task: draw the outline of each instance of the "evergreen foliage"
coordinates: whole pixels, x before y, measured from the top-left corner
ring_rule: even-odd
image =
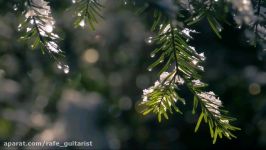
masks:
[[[85,25],[89,25],[91,29],[95,30],[95,24],[99,23],[98,22],[98,18],[100,17],[103,18],[103,17],[100,13],[101,10],[103,6],[97,1],[99,0],[72,0],[73,3],[72,10],[73,8],[76,16],[76,20],[74,24],[75,27],[79,27],[77,26],[84,27]]]
[[[193,26],[203,20],[207,20],[211,29],[218,38],[222,38],[220,33],[223,29],[222,25],[225,24],[247,29],[247,37],[251,40],[250,44],[264,47],[265,33],[265,17],[264,8],[266,3],[262,0],[253,1],[247,0],[122,0],[121,4],[131,6],[128,8],[137,8],[140,15],[145,14],[152,14],[152,22],[151,30],[156,36],[147,38],[148,43],[154,44],[158,47],[151,53],[151,57],[157,59],[147,68],[151,72],[155,67],[159,69],[159,80],[155,82],[153,86],[143,90],[143,100],[140,105],[144,108],[142,113],[145,115],[150,114],[156,114],[159,122],[161,122],[163,117],[169,120],[169,114],[176,112],[182,114],[179,103],[185,104],[190,99],[182,99],[180,87],[186,86],[193,96],[193,114],[200,114],[196,126],[195,133],[198,129],[203,119],[209,126],[210,132],[214,144],[218,136],[221,138],[224,136],[230,139],[237,137],[231,132],[240,129],[230,124],[235,119],[228,116],[227,111],[223,109],[222,103],[218,96],[211,91],[207,91],[207,84],[202,81],[201,73],[205,71],[203,65],[205,58],[204,53],[200,53],[190,44],[190,40],[193,40],[193,35],[199,33],[193,29]],[[57,63],[59,69],[63,69],[65,73],[69,73],[69,67],[63,63],[63,51],[59,48],[58,41],[60,38],[54,31],[55,21],[51,14],[51,9],[48,2],[44,0],[25,0],[25,11],[22,13],[26,18],[24,22],[18,25],[18,29],[23,33],[21,38],[31,43],[31,48],[41,47],[42,53],[48,53]],[[102,5],[100,0],[72,0],[72,4],[71,9],[74,10],[76,18],[74,24],[75,27],[85,27],[87,24],[90,29],[94,30],[99,18],[104,18],[101,14],[101,10],[104,6]],[[234,21],[227,19],[232,17]]]

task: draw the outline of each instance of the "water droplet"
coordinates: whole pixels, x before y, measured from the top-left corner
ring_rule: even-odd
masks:
[[[202,61],[204,61],[206,58],[204,53],[205,52],[199,54],[199,55]]]
[[[21,31],[22,25],[23,24],[19,24],[18,27],[18,31]]]
[[[70,70],[69,71],[69,66],[68,65],[64,65],[64,69],[63,70],[65,74],[68,74]]]
[[[57,63],[57,68],[61,70],[62,69],[62,65],[59,63],[58,65]]]
[[[148,68],[148,71],[152,71],[152,68]]]
[[[195,17],[191,20],[195,21],[199,19],[198,15],[197,17]]]
[[[13,10],[16,11],[18,10],[18,8],[16,4],[14,5],[13,6]]]
[[[30,24],[34,24],[34,20],[32,18],[30,21]]]
[[[64,65],[60,62],[57,64],[57,68],[61,70],[63,70],[64,73],[67,74],[71,71],[70,70],[68,65]]]
[[[147,44],[152,44],[153,42],[153,37],[148,37],[146,41]]]
[[[86,26],[85,25],[85,20],[84,19],[80,21],[79,25],[82,27]]]
[[[164,62],[163,58],[161,61],[160,59],[160,63],[163,63]]]
[[[76,2],[76,0],[72,0],[72,3],[75,4]]]
[[[28,32],[32,30],[32,28],[28,28],[30,27],[26,28],[26,32]]]
[[[153,54],[152,52],[150,55],[151,58],[154,58],[155,56],[154,52]]]

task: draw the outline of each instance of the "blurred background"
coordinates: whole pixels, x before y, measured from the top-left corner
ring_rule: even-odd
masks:
[[[50,1],[57,23],[58,31],[63,39],[60,44],[66,55],[66,61],[70,67],[70,73],[65,75],[47,55],[42,55],[39,49],[33,50],[25,43],[18,40],[20,34],[17,30],[17,26],[23,19],[18,9],[14,9],[14,5],[17,1],[0,0],[0,139],[1,143],[5,141],[69,141],[73,140],[80,141],[93,141],[93,148],[98,149],[178,149],[182,150],[193,149],[226,148],[251,149],[266,149],[266,63],[263,50],[249,46],[243,34],[245,29],[241,29],[225,26],[221,41],[210,29],[205,19],[194,28],[201,33],[194,35],[195,39],[190,42],[200,51],[205,51],[207,59],[204,65],[206,71],[203,75],[204,81],[210,84],[210,88],[220,97],[232,116],[239,119],[233,124],[243,129],[235,133],[238,138],[231,140],[224,139],[218,140],[217,144],[213,145],[209,133],[208,125],[202,124],[198,133],[194,134],[194,129],[198,116],[193,116],[191,112],[192,106],[192,98],[189,92],[183,91],[188,103],[186,106],[180,106],[184,114],[182,115],[176,114],[171,116],[169,120],[158,123],[155,116],[148,116],[144,117],[140,114],[137,105],[141,100],[142,90],[153,84],[157,77],[156,70],[149,72],[146,68],[155,59],[150,57],[150,53],[156,46],[145,39],[153,35],[149,30],[149,16],[138,17],[134,12],[119,4],[114,0],[107,1],[103,13],[105,19],[100,21],[95,31],[79,28],[73,28],[73,12],[64,10],[71,5],[71,1]]]

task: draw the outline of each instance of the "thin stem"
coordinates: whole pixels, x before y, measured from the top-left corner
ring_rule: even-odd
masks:
[[[174,57],[175,57],[176,72],[177,75],[178,71],[178,69],[179,63],[178,65],[177,55],[175,49],[176,45],[175,44],[175,37],[174,28],[171,20],[170,23],[170,31],[172,43]]]

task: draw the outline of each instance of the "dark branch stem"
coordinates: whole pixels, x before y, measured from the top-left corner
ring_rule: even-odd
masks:
[[[170,22],[171,38],[172,42],[173,52],[175,59],[176,71],[175,76],[178,72],[178,68],[179,64],[178,65],[177,55],[175,49],[176,48],[175,43],[175,37],[174,28],[171,20]]]

